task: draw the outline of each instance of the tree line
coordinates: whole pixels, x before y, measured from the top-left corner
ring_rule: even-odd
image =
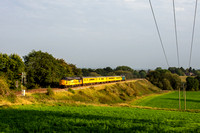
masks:
[[[81,69],[76,67],[76,65],[67,63],[62,59],[57,59],[50,54],[46,52],[38,51],[34,51],[34,50],[27,55],[23,57],[24,61],[22,59],[19,55],[15,54],[8,55],[6,54],[0,54],[0,62],[1,60],[0,67],[0,77],[5,80],[11,89],[21,89],[21,84],[23,84],[24,80],[22,80],[22,76],[21,76],[23,72],[26,72],[26,87],[29,88],[47,87],[49,86],[54,87],[58,87],[60,79],[64,77],[80,76],[82,75],[82,71]]]
[[[22,58],[24,58],[25,70],[27,74],[27,87],[30,88],[45,87],[49,86],[54,87],[55,87],[59,86],[59,82],[61,78],[66,77],[81,76],[82,74],[82,73],[81,69],[77,68],[74,64],[70,64],[66,63],[63,59],[57,59],[50,54],[46,52],[38,51],[33,51],[27,55]]]
[[[198,91],[200,88],[200,70],[197,70],[191,67],[186,69],[182,68],[170,67],[168,70],[171,72],[176,74],[180,76],[189,76],[186,78],[186,82],[185,84],[186,90],[191,91]]]
[[[13,89],[16,88],[16,82],[20,80],[21,79],[21,75],[20,74],[25,70],[25,66],[23,61],[22,61],[21,57],[16,54],[13,54],[9,55],[0,53],[0,73],[1,79],[6,80],[7,84],[8,82],[9,87]],[[20,85],[21,83],[22,82],[17,83]]]
[[[169,70],[161,69],[162,68],[158,68],[154,71],[151,71],[147,74],[146,79],[150,81],[151,83],[160,88],[163,90],[178,90],[181,86],[181,81],[180,77],[176,74],[171,73]]]
[[[200,76],[200,70],[197,70],[191,67],[186,69],[185,69],[182,67],[178,68],[174,67],[169,67],[168,69],[171,73],[176,74],[180,76]]]
[[[66,61],[62,59],[58,59],[54,57],[50,54],[46,52],[32,50],[28,55],[23,56],[23,60],[19,55],[15,54],[8,55],[0,53],[0,78],[8,84],[9,88],[14,89],[20,89],[21,85],[25,83],[27,88],[52,87],[59,87],[59,82],[62,78],[67,77],[71,77],[94,76],[117,76],[124,75],[127,79],[140,78],[145,78],[155,85],[164,90],[177,90],[181,85],[181,81],[179,76],[183,76],[188,75],[194,77],[188,77],[186,81],[187,81],[187,90],[199,90],[200,84],[200,71],[191,68],[187,69],[171,67],[169,69],[165,70],[161,68],[157,68],[155,71],[149,70],[135,70],[130,67],[126,66],[119,66],[115,68],[108,67],[95,69],[89,68],[77,68],[76,65],[65,62]],[[23,71],[26,73],[26,79],[24,80],[22,76]]]
[[[113,76],[122,75],[126,76],[127,79],[140,78],[145,78],[147,73],[145,70],[134,70],[131,68],[127,66],[119,66],[114,69],[110,68],[112,67],[98,68],[99,69],[83,68],[82,70],[83,76]]]
[[[27,88],[52,87],[57,87],[59,86],[59,82],[62,78],[67,77],[71,77],[94,76],[108,76],[125,75],[127,79],[136,78],[145,78],[146,76],[146,71],[143,70],[139,71],[134,70],[131,68],[127,66],[120,66],[114,69],[110,67],[94,69],[89,68],[85,68],[81,69],[82,68],[77,68],[76,65],[65,62],[63,59],[58,59],[54,57],[50,54],[46,52],[39,51],[35,51],[33,50],[27,55],[23,56],[23,61],[22,59],[19,55],[15,54],[8,55],[6,54],[0,54],[0,78],[5,80],[11,89],[21,89],[21,85],[25,83]],[[22,76],[23,71],[24,72],[26,73],[26,79],[24,80]]]
[[[159,67],[153,71],[149,71],[146,77],[146,79],[150,81],[150,82],[163,90],[178,90],[179,88],[183,89],[183,84],[187,91],[198,91],[200,87],[200,79],[199,70],[196,70],[191,68],[184,70],[186,69],[181,68],[177,68],[173,67],[174,68],[170,68],[167,70]],[[186,76],[186,82],[181,81],[180,75],[181,76]],[[188,76],[185,75],[189,74],[188,75]]]

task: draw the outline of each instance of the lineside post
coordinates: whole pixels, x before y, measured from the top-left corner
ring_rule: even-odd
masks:
[[[181,106],[180,93],[180,86],[179,88],[179,110],[181,110]]]
[[[183,84],[184,96],[184,100],[185,110],[186,112],[186,89],[184,85],[184,82]]]

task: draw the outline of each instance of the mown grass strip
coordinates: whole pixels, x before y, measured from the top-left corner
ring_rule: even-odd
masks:
[[[169,94],[170,93],[174,93],[174,91],[167,91],[165,92],[164,90],[163,92],[155,93],[147,95],[141,96],[143,97],[139,97],[135,99],[134,99],[129,103],[132,105],[141,105],[141,103],[143,103],[152,100],[150,99],[155,99],[153,98],[157,97]]]
[[[158,95],[154,95],[146,97],[145,97],[134,102],[133,103],[132,105],[145,106],[157,108],[163,108],[174,109],[178,109],[179,107],[179,100],[178,96],[179,96],[177,91],[175,91],[170,93]],[[187,94],[187,103],[186,105],[187,109],[192,111],[196,110],[196,111],[200,110],[200,92],[192,92],[188,91]],[[183,110],[184,108],[184,103],[183,92],[181,92],[181,106]]]

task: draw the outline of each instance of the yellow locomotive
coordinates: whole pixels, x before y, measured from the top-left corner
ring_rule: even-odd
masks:
[[[99,77],[69,77],[63,78],[61,81],[60,79],[60,83],[59,83],[62,88],[65,87],[81,86],[85,85],[94,84],[103,83],[110,82],[125,81],[126,79],[126,77],[124,76],[103,76]]]

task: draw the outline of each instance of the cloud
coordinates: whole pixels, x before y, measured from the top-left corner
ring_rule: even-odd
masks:
[[[123,0],[126,2],[135,2],[137,0]]]
[[[10,39],[14,44],[27,45],[23,42],[28,42],[34,45],[30,48],[39,48],[43,45],[52,45],[61,43],[63,45],[62,49],[68,49],[70,44],[76,44],[80,46],[84,43],[85,52],[90,52],[88,46],[104,46],[109,49],[113,48],[112,46],[117,43],[120,46],[128,47],[126,48],[131,50],[129,43],[136,52],[132,52],[134,57],[135,57],[142,52],[137,49],[141,49],[147,51],[145,56],[153,55],[156,51],[149,51],[149,49],[156,49],[159,44],[157,46],[158,39],[156,34],[154,34],[155,28],[148,0],[16,0],[8,1],[2,0],[0,8],[0,40],[1,44],[9,44]],[[176,46],[172,43],[172,35],[174,35],[174,29],[172,29],[173,25],[172,1],[160,0],[152,0],[152,4],[155,10],[155,12],[161,31],[164,35],[164,40],[166,37],[166,43],[170,45],[165,47],[171,47]],[[188,46],[184,44],[187,40],[188,35],[191,31],[192,16],[194,15],[194,9],[195,1],[181,0],[175,0],[177,15],[178,30],[183,30],[180,35],[180,39],[184,43],[181,47]],[[69,53],[77,52],[70,49]],[[52,47],[56,52],[57,47]],[[116,52],[122,52],[121,48]],[[39,44],[35,47],[35,42]],[[66,55],[66,51],[61,54]],[[74,46],[75,49],[78,46]]]
[[[185,11],[185,8],[181,7],[176,7],[176,11]]]

